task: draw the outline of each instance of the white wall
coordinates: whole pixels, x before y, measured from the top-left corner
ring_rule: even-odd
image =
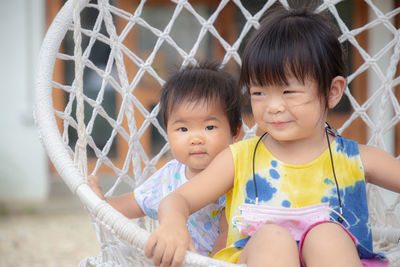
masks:
[[[45,28],[45,0],[0,0],[0,34],[1,38],[0,47],[0,128],[0,201],[41,201],[47,198],[48,190],[48,166],[46,157],[33,122],[32,110],[33,100],[34,78],[38,55]]]

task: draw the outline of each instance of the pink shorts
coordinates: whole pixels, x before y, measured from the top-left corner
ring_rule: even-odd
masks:
[[[309,231],[314,227],[320,224],[329,222],[331,223],[335,223],[341,226],[348,235],[350,236],[356,246],[358,244],[357,240],[344,226],[339,223],[328,221],[322,221],[314,224],[309,227],[303,234],[299,242],[299,251],[301,266],[305,266],[302,260],[302,249],[304,241]],[[389,265],[389,261],[388,260],[384,260],[377,258],[372,258],[368,259],[361,259],[361,261],[365,267],[385,267]]]

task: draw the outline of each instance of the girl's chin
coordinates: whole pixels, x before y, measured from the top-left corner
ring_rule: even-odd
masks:
[[[296,136],[293,136],[285,134],[285,135],[277,133],[273,133],[269,134],[274,141],[277,142],[285,143],[290,142],[297,140]]]

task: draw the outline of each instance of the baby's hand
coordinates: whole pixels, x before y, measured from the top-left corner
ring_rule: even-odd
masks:
[[[100,185],[99,177],[93,175],[88,177],[88,182],[91,189],[95,192],[98,197],[104,200],[105,200],[105,198],[103,194],[102,189]]]
[[[176,267],[181,265],[184,259],[187,250],[194,252],[196,252],[195,248],[194,248],[192,239],[188,231],[185,223],[177,222],[177,220],[162,224],[153,231],[147,242],[145,249],[145,253],[146,257],[151,258],[153,255],[153,261],[156,266],[160,266],[161,263],[164,267],[171,266]]]

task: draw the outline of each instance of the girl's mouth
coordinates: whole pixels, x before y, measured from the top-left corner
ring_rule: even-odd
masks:
[[[275,122],[270,122],[269,124],[274,127],[279,128],[281,128],[287,125],[289,122],[279,121]]]

